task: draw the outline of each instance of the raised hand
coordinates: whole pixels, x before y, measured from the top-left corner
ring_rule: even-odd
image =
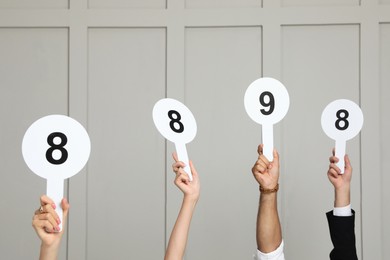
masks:
[[[197,200],[198,200],[200,192],[200,183],[198,174],[192,162],[193,161],[189,161],[190,166],[193,177],[192,181],[189,180],[189,176],[188,175],[184,170],[185,165],[183,162],[179,161],[178,160],[176,153],[174,153],[173,158],[175,161],[172,166],[173,171],[176,175],[174,183],[183,193],[185,198],[186,197],[191,198]]]
[[[252,169],[252,172],[256,180],[262,188],[267,189],[274,189],[278,185],[279,173],[279,155],[275,148],[273,154],[274,159],[271,163],[263,154],[263,146],[262,144],[258,146],[258,155],[259,153],[258,159]]]
[[[64,222],[62,231],[58,233],[59,229],[60,220],[55,210],[55,203],[50,198],[43,194],[40,199],[40,208],[35,211],[33,218],[32,225],[41,241],[40,260],[50,260],[57,259],[57,257],[61,240],[64,230],[69,208],[69,204],[66,199],[62,200],[61,204],[63,211],[63,222]]]
[[[333,149],[333,155],[329,158],[329,162],[330,162],[327,174],[328,178],[334,187],[335,191],[335,202],[334,207],[343,207],[350,204],[350,185],[352,177],[352,167],[348,155],[344,156],[345,165],[344,174],[341,174],[341,170],[339,168],[336,164],[339,160],[334,154],[335,154]]]

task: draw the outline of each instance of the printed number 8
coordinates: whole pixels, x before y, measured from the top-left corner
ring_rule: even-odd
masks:
[[[181,114],[174,110],[170,110],[168,113],[168,116],[171,120],[169,125],[172,130],[173,131],[177,133],[182,133],[184,130],[184,125],[180,122],[181,118]],[[175,126],[175,122],[179,127],[178,130]],[[174,114],[176,117],[175,119],[173,116]]]
[[[68,157],[68,153],[66,149],[64,147],[67,143],[67,138],[65,134],[58,132],[54,132],[49,135],[47,139],[47,142],[50,146],[46,153],[46,159],[51,163],[57,165],[64,163],[67,159]],[[61,153],[61,157],[58,159],[54,159],[53,156],[53,152],[58,149]],[[61,141],[58,145],[54,144],[54,138],[56,138],[57,137],[61,139]]]
[[[269,115],[273,113],[275,106],[275,101],[274,97],[271,92],[266,91],[262,93],[259,98],[260,104],[264,107],[269,107],[268,111],[267,111],[264,109],[260,109],[260,112],[264,115]],[[265,101],[265,97],[268,96],[269,100],[268,102]]]
[[[349,117],[349,113],[348,111],[344,109],[341,109],[337,111],[336,114],[337,119],[335,123],[335,127],[339,130],[345,130],[349,127],[349,123],[347,119]],[[342,122],[344,123],[343,126],[340,126],[340,122]],[[344,114],[343,117],[341,116],[342,112]]]

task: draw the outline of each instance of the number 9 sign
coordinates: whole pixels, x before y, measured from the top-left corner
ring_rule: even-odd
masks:
[[[72,118],[62,115],[50,115],[39,119],[32,124],[27,130],[24,136],[22,144],[22,151],[23,157],[28,167],[37,175],[47,180],[47,195],[56,203],[56,211],[62,223],[62,214],[61,201],[63,197],[64,179],[71,177],[78,173],[85,165],[88,160],[90,153],[90,140],[86,131],[82,125]],[[62,229],[62,224],[59,228]]]
[[[363,114],[359,106],[353,102],[349,100],[343,99],[339,99],[334,101],[327,105],[323,111],[321,118],[321,123],[323,130],[331,139],[335,140],[335,156],[340,160],[337,164],[341,171],[341,173],[344,173],[344,159],[346,147],[346,141],[356,136],[360,131],[363,125]]]
[[[158,130],[165,138],[174,143],[177,151],[178,159],[186,164],[185,171],[189,176],[189,177],[192,182],[192,174],[190,169],[188,156],[185,144],[191,142],[195,138],[197,130],[196,120],[190,110],[183,104],[175,99],[166,98],[160,100],[154,105],[153,112],[153,120],[155,125]]]
[[[275,79],[266,77],[255,80],[247,89],[244,98],[244,103],[246,111],[250,118],[257,123],[262,125],[262,141],[264,145],[264,154],[271,162],[273,159],[273,125],[277,123],[284,118],[289,108],[289,95],[286,89],[282,83]]]

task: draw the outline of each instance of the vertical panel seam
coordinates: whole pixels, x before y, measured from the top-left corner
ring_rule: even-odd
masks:
[[[364,233],[363,224],[363,180],[362,153],[362,136],[363,135],[359,134],[359,155],[360,161],[359,159],[360,177],[360,208],[360,227],[361,225],[360,233],[360,237],[361,249],[360,247],[361,254],[362,260],[363,258],[363,248],[364,250],[363,242],[364,244],[363,237],[363,231]],[[362,43],[362,28],[360,23],[359,25],[359,54],[358,52],[359,58],[359,89],[359,102],[361,108],[362,102],[362,47],[361,49]]]
[[[168,211],[167,206],[168,200],[168,196],[167,192],[168,188],[168,182],[167,177],[168,179],[167,168],[167,153],[168,155],[167,146],[167,141],[165,138],[164,143],[164,159],[165,179],[165,188],[164,193],[165,199],[164,197],[165,202],[164,209],[164,244],[163,251],[165,256],[165,252],[167,244],[167,215]],[[168,87],[168,24],[165,30],[165,97],[167,97]],[[168,3],[166,0],[166,7]]]

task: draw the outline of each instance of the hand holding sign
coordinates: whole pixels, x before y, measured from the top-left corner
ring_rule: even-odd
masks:
[[[343,99],[339,99],[334,101],[327,105],[322,114],[321,119],[321,124],[324,131],[329,137],[335,140],[335,156],[340,160],[337,164],[341,171],[341,173],[344,173],[344,159],[346,148],[346,141],[356,136],[360,131],[363,125],[363,114],[359,106],[353,102],[349,100]]]
[[[196,135],[197,129],[195,118],[189,109],[182,103],[174,99],[166,98],[158,101],[153,108],[153,120],[156,127],[164,137],[175,144],[178,159],[186,164],[185,170],[188,174],[191,182],[192,180],[192,174],[190,169],[188,156],[186,148],[186,144],[192,141]]]
[[[37,120],[29,127],[24,136],[22,146],[22,151],[25,162],[32,171],[39,176],[47,180],[47,196],[51,198],[56,204],[56,211],[61,220],[60,229],[62,231],[62,219],[63,215],[61,205],[61,201],[64,195],[64,180],[78,173],[84,166],[88,160],[90,152],[90,140],[86,131],[82,125],[73,119],[69,117],[61,115],[50,115]]]
[[[283,84],[277,80],[272,78],[260,78],[251,83],[246,91],[244,99],[244,103],[246,111],[251,119],[257,123],[262,125],[262,142],[264,145],[264,154],[271,162],[273,159],[273,125],[283,119],[289,108],[289,95]]]

